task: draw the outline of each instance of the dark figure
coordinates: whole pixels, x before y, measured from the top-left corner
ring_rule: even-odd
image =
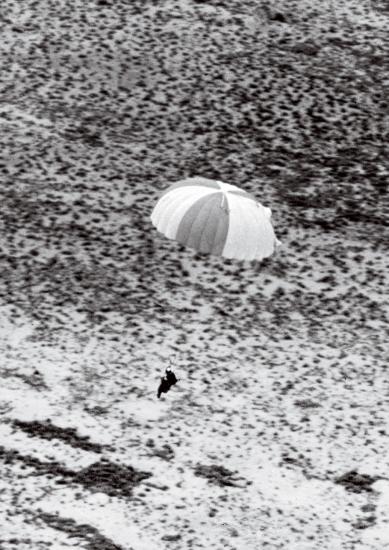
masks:
[[[178,380],[173,372],[169,366],[166,370],[165,374],[161,379],[161,381],[158,390],[158,391],[157,395],[159,399],[162,393],[167,393],[170,389],[172,385],[176,384]]]
[[[169,366],[166,370],[165,376],[168,382],[172,385],[176,384],[178,380],[177,379],[174,373]]]

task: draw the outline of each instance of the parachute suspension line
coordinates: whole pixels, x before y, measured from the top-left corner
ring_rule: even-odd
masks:
[[[172,367],[176,365],[182,360],[183,355],[185,355],[189,353],[189,352],[185,350],[180,350],[182,351],[178,351],[173,355],[173,359],[169,358],[169,366]]]

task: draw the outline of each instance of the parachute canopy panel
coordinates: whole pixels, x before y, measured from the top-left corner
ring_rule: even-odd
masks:
[[[168,238],[201,252],[239,260],[260,260],[271,255],[280,243],[275,236],[271,221],[271,210],[257,202],[250,194],[233,185],[200,177],[193,177],[173,184],[163,192],[151,215],[151,221],[158,231]]]

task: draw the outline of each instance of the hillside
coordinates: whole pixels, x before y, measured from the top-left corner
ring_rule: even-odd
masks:
[[[75,549],[102,550],[225,550],[380,550],[389,547],[388,364],[388,245],[389,241],[388,158],[389,11],[384,0],[199,1],[26,0],[22,3],[5,0],[0,9],[2,59],[0,117],[2,128],[0,163],[1,220],[0,341],[2,355],[0,401],[0,549],[5,550]],[[236,262],[197,254],[157,235],[148,219],[161,190],[173,182],[195,174],[239,185],[272,210],[276,234],[283,244],[274,256],[261,263]],[[171,359],[180,382],[160,402],[155,398],[159,377]]]

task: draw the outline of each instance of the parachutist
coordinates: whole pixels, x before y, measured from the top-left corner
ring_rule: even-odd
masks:
[[[165,373],[165,374],[161,379],[157,394],[157,396],[159,399],[162,393],[167,393],[173,385],[177,383],[177,379],[174,373],[169,366],[168,368],[167,366]]]
[[[176,384],[178,380],[177,379],[174,373],[171,368],[172,367],[167,367],[166,369],[166,373],[165,375],[170,384],[172,385]]]

